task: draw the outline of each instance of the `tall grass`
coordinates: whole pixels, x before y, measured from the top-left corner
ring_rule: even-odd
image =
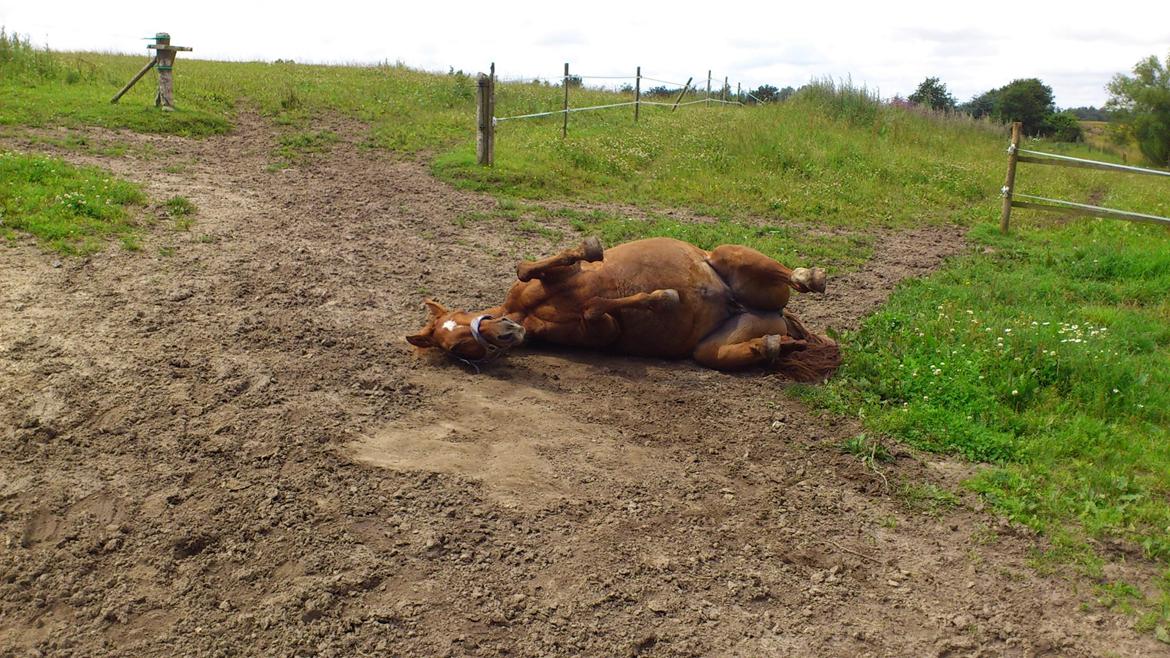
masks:
[[[28,38],[15,33],[9,34],[4,27],[0,25],[0,73],[5,79],[26,80],[45,80],[57,78],[63,70],[58,56],[47,48],[37,48],[32,46]]]

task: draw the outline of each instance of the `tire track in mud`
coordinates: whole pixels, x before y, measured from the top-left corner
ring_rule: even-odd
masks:
[[[477,376],[444,359],[416,356],[401,338],[421,321],[420,297],[432,295],[453,306],[487,307],[508,287],[516,258],[559,245],[495,232],[490,223],[458,225],[461,215],[492,208],[490,198],[457,191],[434,180],[422,164],[360,149],[361,126],[331,125],[344,139],[331,153],[295,169],[274,173],[265,168],[276,137],[261,119],[245,114],[235,134],[202,141],[91,131],[91,138],[150,146],[119,159],[67,154],[144,183],[153,199],[183,194],[201,209],[190,234],[158,222],[137,254],[114,249],[53,268],[53,258],[26,244],[0,250],[0,531],[0,653],[180,655],[707,655],[1156,655],[1162,647],[1130,630],[1124,616],[1080,613],[1076,577],[1037,577],[1026,561],[1038,538],[979,511],[978,500],[940,518],[909,510],[892,492],[901,482],[956,482],[970,467],[903,451],[883,479],[835,447],[860,428],[848,419],[819,417],[784,395],[782,382],[759,374],[728,375],[678,363],[549,350],[514,353]],[[882,237],[871,268],[840,278],[826,298],[802,300],[798,310],[811,326],[850,327],[882,301],[899,278],[925,273],[963,245],[958,230],[941,227]],[[180,173],[161,175],[153,164],[159,156],[186,163]]]

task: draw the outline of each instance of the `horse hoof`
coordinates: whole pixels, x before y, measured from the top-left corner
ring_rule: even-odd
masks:
[[[521,282],[529,282],[533,277],[533,271],[534,267],[531,263],[523,262],[517,265],[516,272],[517,279]]]
[[[582,241],[581,248],[584,255],[584,260],[588,262],[594,262],[603,260],[604,249],[599,239],[595,236],[591,236]]]
[[[764,343],[763,348],[764,356],[769,363],[774,362],[781,355],[782,347],[782,339],[780,335],[774,334],[763,336]]]
[[[656,306],[670,308],[679,304],[680,300],[679,293],[674,289],[664,289],[655,291],[651,295],[652,303]]]
[[[792,280],[808,289],[809,291],[819,293],[824,293],[826,289],[826,275],[823,269],[819,268],[795,268],[792,274]]]

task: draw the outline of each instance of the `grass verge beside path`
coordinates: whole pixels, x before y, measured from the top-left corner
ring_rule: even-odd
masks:
[[[978,225],[970,236],[986,253],[962,258],[931,277],[907,283],[857,331],[845,337],[848,350],[843,370],[826,387],[801,389],[801,395],[834,412],[861,416],[869,427],[926,450],[956,454],[990,465],[968,484],[1010,518],[1046,533],[1053,541],[1054,556],[1099,566],[1091,545],[1123,539],[1163,565],[1170,563],[1170,330],[1170,255],[1166,229],[1109,220],[1082,220],[1039,227],[1032,216],[1009,238],[989,225]],[[1170,571],[1159,601],[1147,607],[1143,625],[1164,631],[1170,622]]]
[[[119,238],[128,249],[137,248],[133,207],[145,204],[146,198],[138,185],[115,179],[109,172],[93,167],[77,167],[55,158],[0,151],[0,234],[9,240],[17,238],[18,231],[29,233],[50,249],[66,254],[86,254],[100,249],[106,238]]]

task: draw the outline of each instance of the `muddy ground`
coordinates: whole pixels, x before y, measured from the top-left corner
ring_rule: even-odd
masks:
[[[901,489],[926,482],[954,489],[972,467],[904,450],[878,473],[837,447],[860,430],[854,421],[818,416],[785,394],[785,383],[767,374],[724,375],[692,365],[550,350],[516,352],[477,375],[456,363],[417,355],[401,338],[422,323],[424,294],[454,306],[484,307],[496,302],[511,281],[515,258],[562,246],[491,221],[459,222],[460,217],[495,206],[488,197],[458,191],[431,178],[425,164],[359,148],[360,129],[337,126],[344,139],[327,155],[285,171],[269,171],[275,135],[260,119],[246,116],[236,134],[201,141],[90,131],[88,139],[133,144],[121,157],[62,151],[72,161],[99,163],[144,185],[153,200],[184,194],[200,208],[188,232],[161,218],[144,236],[140,253],[113,247],[85,259],[61,258],[25,242],[0,250],[0,655],[415,656],[1029,656],[1164,655],[1167,647],[1131,629],[1132,619],[1094,606],[1092,582],[1070,574],[1038,576],[1028,557],[1044,540],[996,519],[968,494],[960,508],[931,512],[909,504]],[[833,281],[830,295],[800,300],[797,310],[813,327],[850,327],[884,299],[898,279],[927,272],[964,247],[959,229],[933,228],[882,236],[869,266]],[[34,151],[53,148],[10,131],[0,144]]]

